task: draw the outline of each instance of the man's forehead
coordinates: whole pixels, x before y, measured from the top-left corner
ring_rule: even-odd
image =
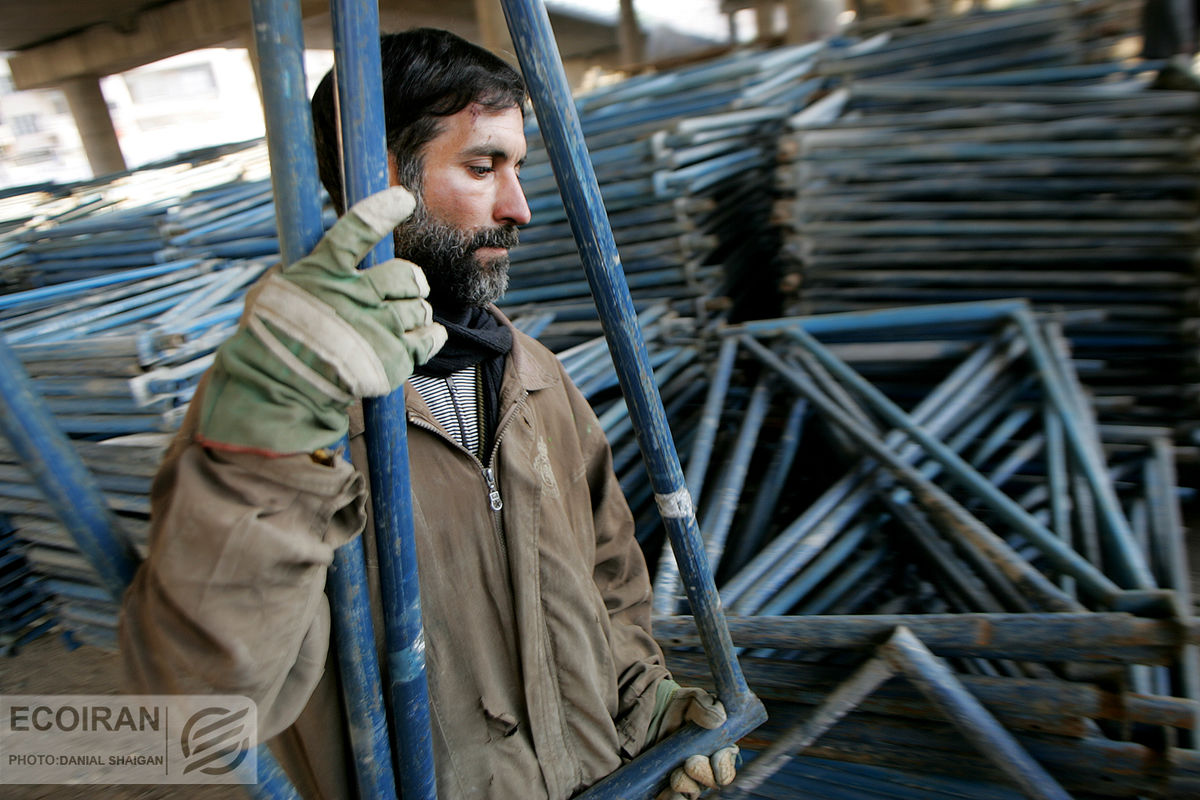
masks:
[[[497,110],[486,108],[478,103],[474,103],[446,119],[447,123],[437,137],[451,140],[464,155],[483,155],[516,160],[524,160],[527,147],[524,131],[523,116],[517,106]]]

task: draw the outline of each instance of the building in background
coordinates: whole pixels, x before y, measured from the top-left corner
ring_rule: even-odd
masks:
[[[75,123],[62,92],[56,89],[15,91],[6,61],[0,59],[0,187],[74,181],[89,177],[91,173]]]
[[[1,5],[0,46],[13,48],[0,77],[0,188],[78,181],[171,158],[196,149],[262,137],[265,130],[247,43],[248,21],[216,13],[216,0],[178,0],[168,4],[149,3],[130,18],[113,21],[121,3],[93,8],[99,16],[77,31],[52,20],[33,20]],[[546,0],[570,81],[583,88],[594,71],[617,76],[694,54],[709,54],[728,43],[729,25],[719,0]],[[510,57],[512,53],[497,0],[452,0],[418,9],[406,0],[381,3],[381,22],[392,31],[419,24],[446,27]],[[315,48],[329,47],[328,14],[312,13],[304,38]],[[321,77],[333,61],[328,50],[313,49],[308,54],[310,84]],[[155,55],[176,54],[129,70],[142,52]],[[189,39],[197,49],[181,52]],[[31,91],[13,92],[14,83]]]
[[[126,163],[131,169],[201,148],[259,138],[265,134],[263,116],[249,55],[245,49],[212,48],[188,52],[100,80]],[[63,93],[56,89],[15,91],[5,62],[0,61],[0,188],[81,181],[93,177],[76,126]],[[307,69],[311,91],[332,63],[332,53],[322,49],[307,52]]]

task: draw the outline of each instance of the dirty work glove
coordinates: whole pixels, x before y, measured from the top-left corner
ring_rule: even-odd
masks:
[[[656,689],[656,704],[648,732],[647,741],[653,743],[660,741],[689,721],[707,729],[719,728],[726,720],[726,713],[721,702],[705,690],[694,687],[684,688],[669,678],[661,681]],[[707,788],[718,788],[728,785],[734,780],[739,749],[736,745],[730,745],[709,756],[701,754],[693,755],[671,773],[669,787],[658,795],[657,800],[695,800]]]
[[[446,329],[432,321],[432,309],[425,300],[429,287],[420,267],[395,258],[360,272],[356,265],[413,210],[416,201],[405,189],[395,186],[356,203],[327,233],[308,256],[280,271],[274,271],[248,294],[241,326],[217,351],[200,411],[197,440],[213,448],[277,455],[311,452],[336,444],[348,431],[347,407],[357,398],[387,395],[410,377],[415,365],[427,361],[446,342]]]

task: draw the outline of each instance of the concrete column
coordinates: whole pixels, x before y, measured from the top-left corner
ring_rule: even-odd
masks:
[[[770,37],[774,32],[774,21],[776,6],[776,0],[757,0],[754,7],[756,23],[756,34],[755,38],[759,40],[764,40]]]
[[[257,40],[254,29],[252,28],[243,34],[239,39],[242,44],[246,47],[248,56],[251,64],[260,101],[260,105],[263,107],[265,116],[265,103],[263,103],[263,92],[262,79],[257,47]]]
[[[1192,56],[1196,51],[1196,22],[1193,4],[1185,0],[1170,0],[1169,6],[1171,18],[1175,24],[1175,32],[1178,39],[1177,54]],[[1190,72],[1190,64],[1186,64],[1185,69]]]
[[[643,63],[645,59],[644,37],[639,25],[633,0],[620,0],[619,26],[618,31],[620,58],[622,65],[631,66]]]
[[[515,52],[499,0],[474,0],[476,19],[479,27],[481,40],[480,44],[486,49],[512,63],[516,63]]]
[[[836,31],[838,15],[844,10],[844,0],[787,0],[787,16],[788,26],[786,38],[786,44],[801,44],[829,36]]]
[[[102,93],[98,76],[83,76],[65,81],[59,86],[64,94],[80,135],[85,152],[94,176],[100,176],[123,171],[127,169],[105,98]]]

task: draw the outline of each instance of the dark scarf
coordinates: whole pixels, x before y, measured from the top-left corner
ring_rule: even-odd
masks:
[[[447,343],[431,360],[415,369],[418,375],[434,377],[446,377],[462,369],[478,364],[482,388],[483,413],[481,439],[484,454],[490,453],[499,418],[499,398],[505,358],[511,350],[513,342],[511,330],[503,325],[485,308],[472,308],[435,310],[434,320],[444,326],[448,333]]]

